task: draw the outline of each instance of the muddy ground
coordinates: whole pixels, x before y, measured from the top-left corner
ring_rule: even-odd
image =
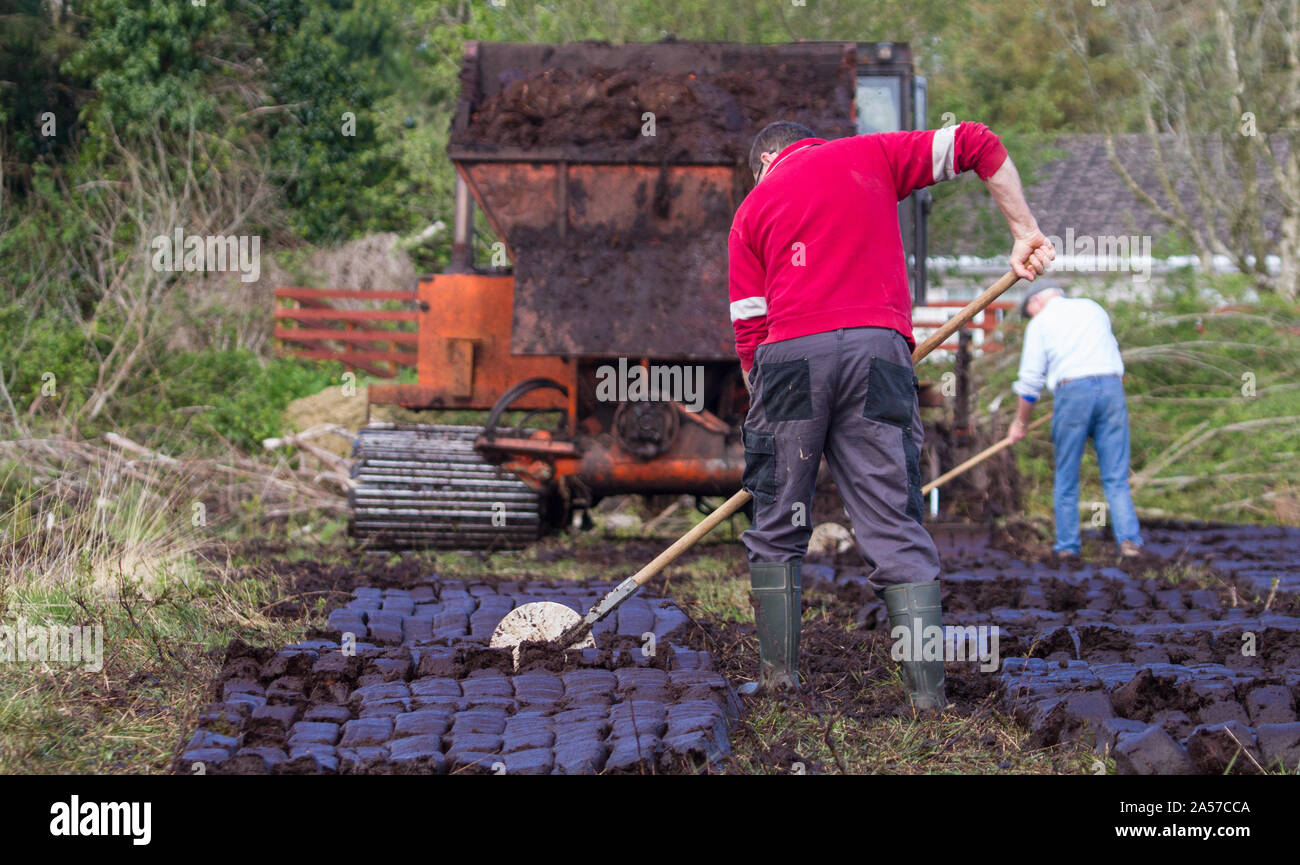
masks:
[[[722,772],[741,769],[731,756],[746,708],[732,688],[754,674],[757,653],[752,624],[714,618],[690,601],[678,607],[671,597],[692,598],[694,577],[681,568],[599,626],[599,650],[533,657],[516,674],[508,657],[482,648],[497,619],[514,604],[545,597],[582,609],[613,583],[440,579],[412,560],[388,566],[359,558],[352,564],[293,563],[280,572],[290,596],[275,613],[292,615],[322,597],[331,609],[328,628],[309,641],[281,650],[232,645],[198,732],[179,752],[175,770],[252,773],[521,772]],[[1091,538],[1092,561],[1062,568],[1049,561],[1046,542],[1026,525],[991,536],[967,529],[935,529],[945,564],[945,622],[962,627],[997,626],[1000,669],[986,673],[977,659],[947,664],[949,711],[968,715],[998,710],[1028,728],[1030,748],[1070,743],[1092,748],[1122,773],[1252,773],[1300,764],[1300,529],[1172,524],[1147,528],[1147,553],[1138,560],[1111,559],[1100,536]],[[855,553],[806,562],[802,662],[807,712],[828,722],[911,716],[903,689],[862,689],[859,680],[889,678],[891,641],[883,611]],[[613,541],[551,548],[542,558],[572,557],[583,565],[607,566],[612,581],[662,549],[657,541]],[[759,757],[768,770],[834,771],[779,741]],[[737,543],[692,552],[726,561],[734,579],[744,579],[743,551]],[[339,649],[345,633],[355,634],[355,657]],[[658,646],[644,652],[651,632]]]
[[[330,609],[326,628],[303,641],[280,649],[235,643],[228,648],[211,703],[199,714],[197,730],[180,753],[173,770],[188,774],[555,774],[696,772],[718,763],[729,750],[728,728],[740,714],[740,704],[727,680],[713,669],[709,655],[674,642],[688,618],[666,598],[632,597],[595,629],[598,648],[560,652],[524,650],[516,667],[511,651],[489,649],[486,642],[504,613],[531,601],[554,601],[584,611],[614,586],[614,582],[439,578],[411,559],[394,564],[371,563],[360,557],[348,564],[291,563],[281,575],[290,598],[271,612],[293,616],[322,598]]]

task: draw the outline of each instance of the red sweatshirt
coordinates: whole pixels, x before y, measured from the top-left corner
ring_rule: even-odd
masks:
[[[898,203],[914,191],[972,169],[985,181],[1000,167],[1008,154],[1000,140],[982,124],[965,122],[946,129],[862,135],[833,140],[806,138],[783,149],[736,211],[729,237],[729,282],[730,312],[742,369],[751,370],[757,345],[848,327],[874,326],[896,329],[912,343],[911,300],[898,216]]]

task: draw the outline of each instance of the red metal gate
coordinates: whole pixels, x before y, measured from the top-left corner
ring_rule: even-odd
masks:
[[[966,329],[982,332],[982,338],[972,346],[984,354],[993,354],[1003,350],[1002,344],[993,340],[992,335],[1003,322],[1006,315],[1017,305],[1009,301],[994,301],[966,325]],[[934,301],[913,309],[913,327],[915,340],[920,343],[947,320],[947,312],[936,316],[937,321],[928,320],[929,317],[918,317],[918,312],[924,310],[941,310],[961,308],[967,306],[967,301]],[[958,343],[955,338],[940,346],[936,351],[957,351]]]
[[[276,300],[274,337],[282,342],[285,351],[302,358],[336,360],[350,367],[384,378],[394,378],[402,367],[416,367],[415,350],[402,350],[406,346],[414,347],[418,340],[417,330],[418,303],[415,291],[322,289],[291,287],[276,287]],[[382,302],[387,306],[406,305],[404,309],[374,308],[374,304]],[[348,306],[335,306],[328,301],[344,301]]]

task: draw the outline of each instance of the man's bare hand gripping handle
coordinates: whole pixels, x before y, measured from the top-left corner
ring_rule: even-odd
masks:
[[[1011,158],[1007,157],[995,173],[985,183],[992,197],[1006,219],[1014,239],[1013,247],[1009,261],[1012,271],[1025,280],[1032,281],[1047,270],[1055,256],[1055,251],[1049,240],[1043,235],[1026,201],[1018,172]]]

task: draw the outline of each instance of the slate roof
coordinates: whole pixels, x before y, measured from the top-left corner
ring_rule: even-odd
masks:
[[[1071,227],[1076,236],[1152,235],[1156,242],[1171,232],[1169,226],[1149,210],[1126,186],[1107,156],[1104,135],[1097,134],[1062,135],[1052,146],[1060,155],[1035,169],[1025,194],[1045,233],[1062,238]],[[1002,223],[990,199],[977,189],[976,194],[964,199],[965,214],[958,219],[958,230],[932,238],[931,255],[970,255],[980,253],[979,224],[992,216],[999,227]],[[1116,153],[1138,184],[1164,205],[1168,199],[1162,190],[1149,139],[1144,135],[1116,135]],[[1173,136],[1162,136],[1158,139],[1176,190],[1193,220],[1199,222],[1206,218],[1199,211],[1193,176],[1177,153]],[[1261,161],[1259,180],[1265,199],[1265,226],[1271,237],[1276,237],[1280,214],[1270,167]],[[1275,136],[1273,147],[1280,157],[1289,145],[1283,136]],[[1234,187],[1223,194],[1237,194]]]

